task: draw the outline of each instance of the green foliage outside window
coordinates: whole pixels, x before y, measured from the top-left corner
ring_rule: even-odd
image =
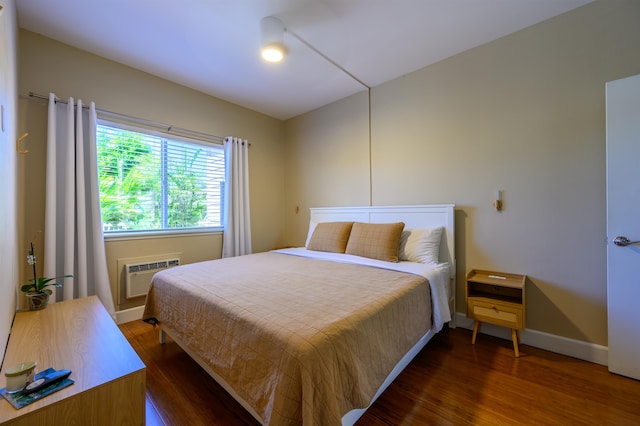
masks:
[[[224,156],[221,148],[204,146],[200,144],[172,140],[158,136],[107,126],[99,125],[97,134],[99,181],[103,223],[105,231],[137,231],[220,226],[220,215],[222,200],[222,188],[224,176]]]
[[[114,136],[98,130],[98,159],[99,181],[103,225],[108,229],[135,228],[143,223],[146,215],[143,203],[146,195],[154,192],[158,185],[159,176],[150,175],[145,172],[151,168],[157,168],[150,150],[142,140],[142,135],[131,132],[117,132]]]
[[[182,157],[181,161],[174,163],[174,165],[168,173],[169,190],[168,193],[169,202],[168,209],[168,222],[169,228],[176,228],[196,225],[203,220],[206,214],[206,199],[204,190],[203,177],[194,172],[194,164],[198,157],[202,153],[202,149],[192,150],[195,152],[190,152],[185,149],[182,153]]]

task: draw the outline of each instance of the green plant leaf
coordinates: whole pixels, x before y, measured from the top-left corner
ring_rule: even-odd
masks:
[[[69,274],[61,276],[49,278],[45,277],[39,277],[36,279],[29,279],[30,284],[23,285],[20,290],[26,293],[40,293],[44,292],[51,295],[52,293],[51,289],[46,289],[46,287],[53,286],[60,288],[62,287],[62,284],[57,282],[51,282],[60,278],[70,278],[73,276]]]

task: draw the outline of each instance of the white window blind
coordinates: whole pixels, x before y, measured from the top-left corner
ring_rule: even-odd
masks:
[[[97,127],[98,168],[102,215],[105,233],[113,232],[174,230],[178,229],[217,228],[222,226],[225,168],[223,146],[118,124],[101,122]]]

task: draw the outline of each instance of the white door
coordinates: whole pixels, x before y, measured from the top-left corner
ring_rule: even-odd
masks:
[[[640,243],[635,243],[640,240],[640,75],[606,83],[607,163],[607,272],[608,296],[608,339],[609,371],[640,380]]]

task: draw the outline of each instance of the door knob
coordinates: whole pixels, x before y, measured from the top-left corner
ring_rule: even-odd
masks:
[[[633,244],[635,244],[640,243],[640,241],[632,241],[628,238],[624,236],[617,236],[619,237],[615,237],[614,241],[613,241],[615,245],[623,247]]]

